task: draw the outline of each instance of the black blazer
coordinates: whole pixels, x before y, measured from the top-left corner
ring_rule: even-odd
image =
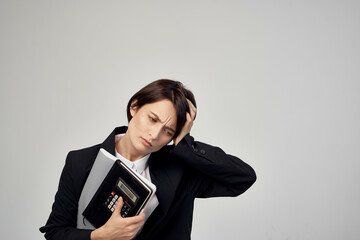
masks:
[[[224,153],[220,148],[196,141],[188,134],[181,141],[177,146],[166,146],[157,152],[151,154],[149,161],[149,168],[152,181],[157,187],[157,196],[159,204],[144,225],[140,233],[136,236],[135,240],[163,240],[171,240],[176,239],[183,240],[190,239],[193,211],[194,199],[221,196],[236,196],[246,191],[256,180],[255,172],[250,166],[238,158]],[[73,239],[80,240],[90,239],[91,230],[76,229],[78,203],[83,187],[100,148],[104,148],[115,156],[115,134],[126,133],[127,127],[117,127],[103,143],[84,149],[69,152],[60,180],[52,210],[46,225],[39,229],[45,234],[46,239],[67,240]]]

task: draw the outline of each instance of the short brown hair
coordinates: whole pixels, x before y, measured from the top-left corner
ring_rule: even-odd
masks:
[[[164,99],[168,99],[173,103],[176,110],[177,119],[175,133],[173,138],[176,138],[180,132],[186,121],[186,112],[190,112],[189,106],[187,100],[188,98],[196,108],[196,102],[193,93],[189,90],[185,88],[181,82],[168,79],[161,79],[154,81],[144,87],[132,96],[129,101],[127,107],[127,117],[129,122],[132,118],[130,111],[130,107],[136,107],[140,108],[146,104],[156,102]]]

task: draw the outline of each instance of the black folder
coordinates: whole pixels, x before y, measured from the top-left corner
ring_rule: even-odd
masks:
[[[136,173],[119,160],[116,160],[107,175],[84,211],[83,216],[93,225],[97,228],[105,224],[115,209],[115,207],[121,196],[124,203],[121,212],[121,217],[126,217],[138,215],[147,205],[156,190],[153,189]]]

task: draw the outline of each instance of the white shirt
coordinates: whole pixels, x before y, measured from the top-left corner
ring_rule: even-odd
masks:
[[[116,147],[115,150],[116,158],[118,158],[130,168],[136,171],[141,175],[143,176],[151,182],[150,172],[149,171],[148,160],[150,156],[150,154],[149,154],[144,157],[133,162],[127,159],[117,152]],[[159,203],[155,192],[155,194],[150,201],[144,211],[145,215],[144,223],[148,219],[151,214],[155,209],[158,205]],[[115,144],[122,138],[125,134],[119,134],[115,136]]]

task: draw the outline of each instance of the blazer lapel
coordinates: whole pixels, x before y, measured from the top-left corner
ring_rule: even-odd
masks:
[[[181,179],[183,172],[183,168],[177,164],[175,159],[170,159],[170,155],[166,154],[165,156],[162,154],[153,153],[150,157],[149,162],[149,167],[151,178],[151,180],[157,187],[156,195],[159,201],[159,205],[165,214],[167,213],[173,200],[177,187]]]
[[[149,235],[153,235],[153,230],[156,229],[168,212],[174,200],[175,195],[178,187],[180,183],[184,170],[183,165],[179,164],[176,159],[172,158],[169,152],[170,145],[157,152],[151,154],[149,161],[149,168],[151,180],[157,187],[156,194],[159,204],[146,222],[142,230],[136,239],[148,239]]]

